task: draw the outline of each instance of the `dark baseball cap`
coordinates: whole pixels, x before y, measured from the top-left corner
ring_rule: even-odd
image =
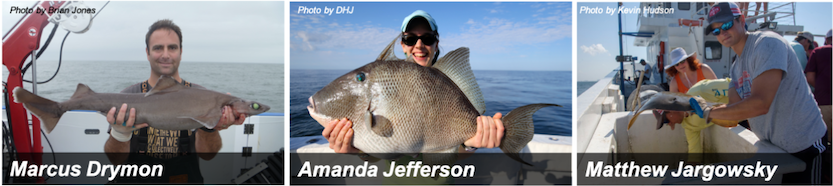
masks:
[[[716,4],[710,8],[707,20],[709,24],[716,23],[723,23],[728,22],[733,20],[735,16],[740,16],[741,14],[739,7],[735,3],[731,2],[725,2]],[[704,28],[704,33],[709,34],[713,29],[710,25],[705,27]]]

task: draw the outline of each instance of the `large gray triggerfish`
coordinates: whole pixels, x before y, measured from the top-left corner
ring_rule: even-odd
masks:
[[[336,119],[347,118],[353,122],[353,146],[372,156],[387,159],[395,159],[403,155],[415,155],[424,152],[423,160],[428,164],[450,163],[456,161],[458,148],[467,140],[475,136],[477,128],[476,118],[484,113],[485,105],[469,64],[469,49],[463,47],[450,52],[441,58],[431,67],[424,67],[410,61],[379,59],[339,77],[310,97],[308,109],[311,116],[323,126]],[[532,104],[517,108],[505,115],[502,119],[505,129],[505,134],[499,146],[508,156],[530,166],[517,155],[533,137],[534,131],[532,116],[538,109],[550,106],[560,106],[553,104]]]
[[[183,130],[204,127],[212,129],[216,126],[222,116],[222,110],[224,106],[231,106],[232,110],[238,114],[255,115],[268,111],[270,107],[264,104],[235,97],[230,95],[201,88],[194,88],[185,86],[178,83],[172,77],[162,76],[151,90],[146,93],[97,93],[93,91],[86,85],[79,83],[75,92],[69,100],[59,103],[36,95],[20,87],[13,89],[15,103],[22,103],[25,108],[39,118],[44,129],[49,133],[54,129],[62,115],[69,110],[95,110],[103,114],[107,112],[113,107],[119,108],[123,103],[127,103],[128,107],[136,109],[135,124],[147,123],[151,127],[166,130]]]

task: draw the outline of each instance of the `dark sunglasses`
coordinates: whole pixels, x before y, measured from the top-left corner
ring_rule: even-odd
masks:
[[[719,28],[715,28],[711,33],[716,36],[720,34],[721,33],[721,29],[725,31],[730,29],[733,27],[733,23],[735,20],[739,20],[740,17],[739,16],[735,16],[733,20],[725,23]]]
[[[402,38],[402,42],[406,44],[404,45],[412,46],[416,44],[418,40],[422,40],[423,44],[428,45],[433,45],[437,40],[436,36],[433,34],[425,34],[421,36],[409,35],[403,35]]]
[[[716,36],[720,34],[721,32],[721,30],[728,30],[732,28],[733,26],[733,22],[735,21],[730,21],[725,23],[719,28],[715,28],[712,32],[712,34]]]
[[[801,36],[797,36],[798,40],[797,38],[796,41],[806,40],[808,38]]]

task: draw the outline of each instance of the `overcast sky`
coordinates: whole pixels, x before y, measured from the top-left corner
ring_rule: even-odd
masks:
[[[147,61],[145,51],[144,39],[150,25],[159,19],[170,19],[181,28],[183,35],[182,62],[236,62],[259,63],[283,63],[284,55],[284,11],[284,1],[236,2],[220,2],[216,1],[200,2],[163,2],[159,1],[135,2],[112,1],[102,10],[101,8],[107,1],[84,1],[91,8],[95,8],[98,14],[88,32],[81,34],[70,34],[65,42],[63,60],[106,61]],[[2,26],[3,34],[7,33],[23,15],[10,13],[11,6],[31,7],[35,2],[15,2],[3,1]],[[57,60],[61,41],[67,32],[59,27],[49,47],[40,60]],[[41,42],[45,42],[54,24],[46,25]]]
[[[470,47],[471,68],[477,70],[523,70],[568,71],[572,70],[572,15],[570,2],[521,3],[512,2],[508,3],[431,2],[401,3],[367,2],[362,3],[344,2],[310,3],[306,2],[291,2],[289,7],[290,23],[290,48],[292,69],[353,69],[373,61],[385,46],[398,35],[404,18],[416,10],[424,10],[433,17],[438,25],[441,55],[462,46]],[[349,14],[321,14],[297,13],[300,6],[320,8],[351,7],[353,11]],[[400,46],[396,46],[396,53],[399,58],[405,58]]]

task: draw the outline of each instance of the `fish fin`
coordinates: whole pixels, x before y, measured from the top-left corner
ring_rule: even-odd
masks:
[[[211,117],[200,116],[196,117],[178,117],[181,118],[189,118],[201,124],[207,128],[209,129],[213,129],[217,124],[220,118],[221,117]]]
[[[395,45],[401,36],[398,36],[392,40],[382,51],[376,60],[381,61],[389,61],[402,60],[397,57],[396,58],[394,50],[395,46]]]
[[[455,148],[452,148],[435,152],[427,153],[423,153],[423,160],[425,165],[450,165],[454,163],[458,160],[458,146],[455,146]]]
[[[633,124],[638,116],[643,112],[647,110],[641,110],[637,112],[636,112],[632,117],[629,122],[628,125],[627,129],[629,130],[629,129]]]
[[[393,134],[393,128],[391,122],[386,118],[384,116],[371,114],[373,113],[367,110],[365,122],[366,120],[370,125],[371,130],[375,133],[380,136],[387,137],[391,137]]]
[[[218,123],[222,116],[222,112],[221,108],[214,108],[216,109],[211,109],[209,112],[204,115],[195,117],[184,116],[178,118],[189,118],[201,124],[207,128],[209,129],[213,129],[214,127],[218,125]]]
[[[88,95],[91,95],[96,93],[87,86],[87,85],[79,83],[77,86],[75,93],[72,95],[71,99],[76,99],[84,97]]]
[[[17,87],[13,90],[14,102],[24,104],[22,105],[39,119],[42,127],[48,135],[55,128],[60,118],[65,111],[61,110],[59,103],[52,101],[42,97],[36,95],[26,90],[21,87]]]
[[[453,148],[449,149],[436,152],[428,153],[424,153],[422,158],[424,163],[424,165],[451,165],[455,163],[458,159],[458,148]],[[437,176],[432,177],[432,179],[437,180],[439,179],[439,175],[435,175]]]
[[[439,70],[449,77],[466,96],[481,116],[485,112],[486,108],[484,99],[469,63],[469,49],[465,47],[461,47],[446,54],[438,60],[433,66],[435,68]]]
[[[180,85],[182,84],[177,83],[175,79],[169,76],[164,76],[163,74],[158,80],[155,86],[149,91],[145,94],[145,97],[164,91],[175,91],[180,89],[185,86]]]
[[[541,108],[545,107],[554,106],[562,107],[561,105],[553,104],[530,104],[515,109],[506,114],[501,120],[503,122],[505,131],[504,136],[499,147],[507,156],[519,162],[532,166],[531,164],[526,162],[521,159],[518,153],[530,142],[534,134],[534,126],[532,117],[535,112]]]

